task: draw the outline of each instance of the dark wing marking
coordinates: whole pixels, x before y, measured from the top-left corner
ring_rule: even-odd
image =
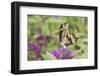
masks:
[[[62,41],[62,36],[63,30],[61,30],[63,28],[63,24],[62,23],[59,29],[60,31],[59,32],[59,37],[61,43]]]

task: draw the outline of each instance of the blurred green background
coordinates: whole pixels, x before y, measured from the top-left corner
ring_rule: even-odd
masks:
[[[75,55],[74,59],[78,59],[87,58],[88,56],[88,40],[87,42],[88,38],[88,19],[87,17],[79,16],[51,16],[35,15],[29,15],[27,16],[28,20],[28,42],[36,43],[36,39],[34,37],[40,34],[46,36],[50,36],[50,38],[48,42],[46,42],[46,45],[45,43],[43,47],[42,45],[42,56],[44,60],[47,60],[47,53],[45,52],[51,52],[56,48],[60,46],[59,43],[60,43],[59,41],[59,37],[58,33],[59,35],[58,31],[60,26],[62,22],[69,22],[69,27],[72,32],[74,32],[74,33],[78,38],[79,36],[79,38],[75,45],[71,45],[67,47],[70,49],[70,50],[75,52],[76,53],[76,57]],[[28,60],[32,60],[32,58],[34,55],[34,53],[33,52],[28,50]]]

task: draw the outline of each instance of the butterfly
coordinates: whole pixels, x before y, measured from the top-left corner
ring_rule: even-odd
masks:
[[[78,41],[76,40],[79,39],[79,37],[76,37],[75,34],[72,33],[69,28],[69,23],[67,22],[66,24],[65,22],[61,24],[59,29],[59,33],[60,45],[63,45],[61,46],[65,47],[69,45],[74,44]]]

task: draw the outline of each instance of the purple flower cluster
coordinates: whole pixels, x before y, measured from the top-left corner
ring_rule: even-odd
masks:
[[[75,53],[71,51],[67,48],[58,48],[52,51],[52,55],[53,55],[58,59],[70,59],[74,57],[75,55]]]
[[[41,47],[47,43],[51,38],[50,36],[45,36],[41,34],[42,35],[37,36],[36,41],[37,39],[37,44],[41,46]]]
[[[35,44],[29,43],[28,46],[28,48],[33,49],[36,55],[39,56],[40,56],[41,52],[41,47],[40,46]]]
[[[40,40],[46,40],[46,37],[42,35],[40,35],[35,39]]]

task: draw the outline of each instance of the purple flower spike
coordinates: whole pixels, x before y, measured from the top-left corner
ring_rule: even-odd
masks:
[[[45,40],[47,38],[43,35],[39,35],[37,38],[37,40]]]
[[[41,48],[37,45],[34,45],[33,43],[32,48],[33,50],[34,48],[35,52],[40,53],[41,52]]]
[[[41,41],[45,43],[45,42],[49,41],[52,37],[48,35],[43,35],[41,34],[37,36],[36,39],[37,41]]]
[[[55,49],[52,53],[57,59],[70,59],[74,57],[75,55],[75,53],[71,51],[67,48],[59,48]]]
[[[67,53],[67,57],[68,59],[72,59],[75,55],[75,53],[71,51],[68,51]]]
[[[60,59],[60,55],[58,49],[59,51],[59,48],[55,50],[52,52],[52,56],[53,55],[58,59]]]
[[[31,50],[32,48],[36,54],[36,55],[40,55],[41,51],[41,47],[35,44],[29,43],[28,46]]]

